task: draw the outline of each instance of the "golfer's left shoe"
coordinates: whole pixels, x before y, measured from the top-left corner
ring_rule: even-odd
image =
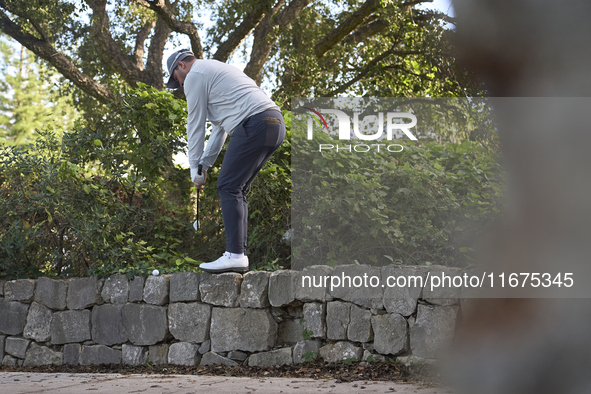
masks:
[[[232,258],[229,252],[225,252],[220,258],[213,262],[205,263],[200,264],[199,268],[204,272],[215,273],[233,272],[242,273],[246,273],[249,268],[249,261],[247,255],[240,258]]]

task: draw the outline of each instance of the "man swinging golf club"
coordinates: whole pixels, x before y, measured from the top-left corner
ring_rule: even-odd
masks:
[[[231,136],[223,161],[217,184],[226,236],[226,250],[220,258],[215,261],[201,264],[200,269],[211,273],[233,272],[247,273],[250,263],[246,255],[248,207],[245,194],[253,180],[266,162],[282,143],[285,137],[285,123],[279,108],[249,77],[233,66],[214,60],[198,60],[188,48],[174,51],[167,61],[169,77],[167,87],[173,89],[184,87],[188,109],[187,130],[189,162],[192,182],[199,188],[203,188],[207,177],[207,171],[214,163],[221,150],[227,135]],[[206,120],[211,121],[213,128],[207,146],[204,151]],[[201,175],[198,170],[201,165]]]

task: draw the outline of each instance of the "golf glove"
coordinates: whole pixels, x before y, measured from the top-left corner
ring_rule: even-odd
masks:
[[[204,170],[203,170],[201,175],[198,174],[198,170],[196,168],[192,168],[192,166],[190,170],[191,174],[191,179],[194,184],[203,184],[205,180],[205,175],[206,171]]]

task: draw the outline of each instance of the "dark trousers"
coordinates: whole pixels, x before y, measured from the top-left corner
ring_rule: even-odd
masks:
[[[227,148],[217,183],[217,188],[220,198],[227,243],[227,251],[233,253],[244,253],[247,245],[247,231],[248,205],[246,199],[246,193],[253,180],[273,153],[278,149],[285,137],[285,124],[281,112],[274,110],[268,110],[245,119],[234,131]]]

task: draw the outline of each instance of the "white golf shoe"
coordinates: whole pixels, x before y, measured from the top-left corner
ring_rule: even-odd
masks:
[[[207,263],[202,263],[199,267],[202,271],[212,273],[220,273],[229,272],[246,273],[249,268],[249,261],[247,255],[239,258],[232,258],[229,252],[225,252],[220,258],[215,261]]]

